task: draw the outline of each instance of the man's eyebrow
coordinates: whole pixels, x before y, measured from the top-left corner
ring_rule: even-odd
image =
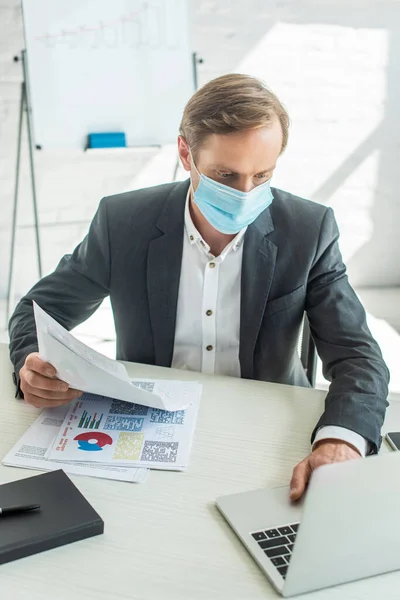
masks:
[[[232,172],[230,173],[238,174],[235,170],[230,168],[227,166],[215,164],[210,165],[212,168],[217,169],[223,171]],[[269,172],[273,170],[276,166],[277,165],[273,165],[272,167],[259,171],[258,174],[263,173]]]

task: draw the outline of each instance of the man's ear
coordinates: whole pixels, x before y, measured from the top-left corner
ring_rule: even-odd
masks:
[[[186,171],[190,171],[192,166],[191,159],[189,151],[189,147],[184,137],[179,135],[177,140],[178,146],[178,151],[179,157],[183,167]]]

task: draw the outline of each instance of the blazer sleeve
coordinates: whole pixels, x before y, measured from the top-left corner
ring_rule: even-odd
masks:
[[[370,442],[371,453],[376,453],[381,445],[381,430],[387,405],[389,374],[378,345],[372,336],[367,324],[365,311],[349,282],[338,245],[339,232],[332,209],[328,207],[323,217],[316,254],[309,275],[307,287],[306,310],[312,335],[322,362],[324,376],[331,382],[325,402],[325,410],[313,432],[311,442],[313,442],[317,431],[320,427],[332,425],[347,428],[356,432]]]
[[[38,281],[28,293],[19,302],[9,322],[10,348],[10,357],[14,367],[13,380],[17,387],[17,395],[21,396],[19,376],[19,372],[28,354],[38,350],[37,336],[32,304],[33,300],[64,327],[69,330],[86,320],[94,312],[109,293],[110,271],[110,248],[108,230],[106,198],[100,202],[87,235],[71,254],[63,257],[54,272]]]

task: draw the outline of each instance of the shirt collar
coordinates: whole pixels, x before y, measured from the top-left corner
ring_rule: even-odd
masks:
[[[206,252],[210,252],[210,247],[204,240],[194,224],[190,212],[189,204],[190,202],[191,185],[190,184],[186,199],[184,220],[185,224],[185,230],[191,245],[197,244],[201,246]],[[246,227],[239,231],[235,237],[227,246],[221,255],[226,255],[230,250],[237,251],[241,246],[243,242],[243,238],[247,228]]]

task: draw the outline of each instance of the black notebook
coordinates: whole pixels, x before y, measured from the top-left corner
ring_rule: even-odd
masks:
[[[63,470],[57,470],[6,484],[0,485],[0,508],[14,505],[29,504],[40,504],[40,509],[17,515],[0,516],[0,564],[103,533],[104,529],[104,522],[68,477]]]

